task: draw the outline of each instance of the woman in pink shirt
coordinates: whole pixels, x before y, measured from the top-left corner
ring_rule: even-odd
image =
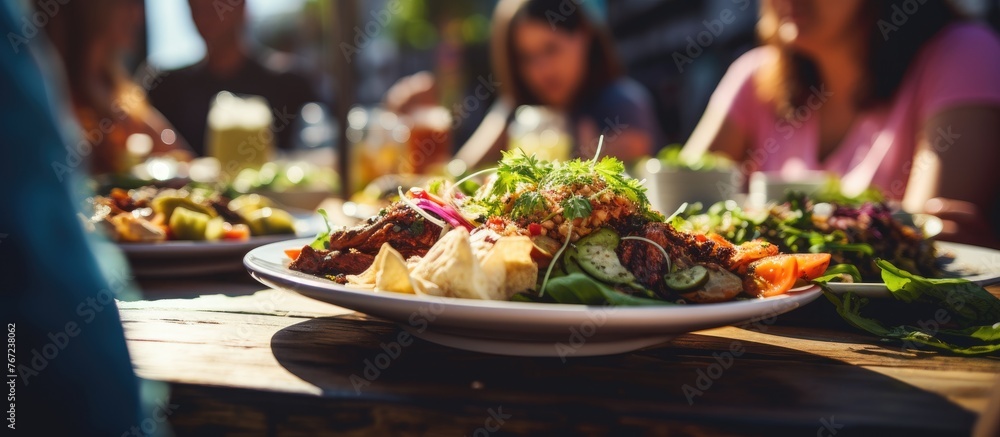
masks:
[[[838,174],[847,195],[874,185],[909,211],[934,213],[946,220],[945,239],[997,247],[998,200],[1000,196],[1000,38],[986,27],[966,21],[944,0],[857,0],[827,1],[763,0],[758,30],[765,45],[750,51],[734,62],[718,87],[702,119],[685,148],[685,156],[693,158],[709,150],[723,152],[740,161],[745,176],[754,171],[771,171],[793,180],[809,171],[822,170]]]

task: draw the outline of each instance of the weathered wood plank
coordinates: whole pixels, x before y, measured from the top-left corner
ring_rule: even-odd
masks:
[[[460,351],[420,341],[406,347],[381,370],[369,365],[385,353],[380,345],[392,341],[399,331],[394,324],[314,301],[292,293],[269,290],[245,297],[207,296],[194,299],[127,302],[119,304],[133,361],[139,376],[173,383],[175,403],[182,405],[173,423],[181,430],[280,431],[293,435],[328,430],[406,435],[423,433],[471,435],[485,421],[487,408],[501,407],[513,417],[501,427],[504,432],[636,433],[640,430],[688,435],[715,434],[765,434],[772,427],[813,434],[829,419],[859,433],[901,428],[917,434],[967,434],[1000,372],[1000,360],[909,353],[852,332],[778,324],[748,329],[725,327],[680,336],[671,344],[622,355],[567,360],[504,357]],[[745,352],[731,360],[716,356],[736,345]]]

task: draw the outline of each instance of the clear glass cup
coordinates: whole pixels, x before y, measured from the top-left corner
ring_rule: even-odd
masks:
[[[206,154],[217,159],[220,165],[220,177],[224,180],[231,180],[242,170],[248,168],[258,168],[272,159],[275,146],[275,140],[271,127],[273,114],[265,98],[258,96],[238,96],[232,93],[224,91],[217,94],[210,107],[206,132]]]
[[[509,150],[521,149],[528,155],[534,154],[540,159],[565,161],[571,157],[572,145],[572,140],[568,130],[568,123],[565,115],[540,106],[521,105],[515,111],[515,115],[507,130]]]

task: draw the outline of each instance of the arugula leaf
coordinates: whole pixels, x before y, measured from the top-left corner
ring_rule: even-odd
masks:
[[[589,200],[579,195],[575,195],[564,200],[560,204],[563,209],[563,215],[566,219],[571,220],[578,218],[584,218],[589,217],[592,211],[592,206]]]
[[[884,260],[878,260],[877,264],[882,271],[882,278],[895,299],[905,302],[921,302],[941,305],[964,324],[992,324],[1000,322],[1000,301],[982,287],[964,279],[927,279],[902,270]]]
[[[851,325],[885,339],[901,342],[905,345],[922,345],[961,355],[974,355],[991,354],[1000,351],[1000,300],[978,285],[962,279],[928,279],[907,272],[884,260],[878,260],[877,264],[882,271],[883,280],[897,304],[892,305],[892,314],[862,314],[869,301],[850,292],[838,295],[824,288],[824,294],[835,307],[838,314]],[[914,303],[926,304],[938,308],[934,313],[935,321],[918,321],[913,325],[886,326],[879,318],[895,318],[902,314]]]
[[[633,296],[615,290],[582,273],[573,273],[566,276],[551,279],[546,286],[545,295],[559,303],[594,305],[629,306],[656,306],[673,305],[673,303],[666,301]]]
[[[814,279],[813,282],[824,284],[832,281],[836,279],[840,279],[843,274],[849,275],[855,283],[863,281],[859,270],[854,265],[848,264],[837,264],[828,268],[821,277]]]
[[[319,232],[313,241],[309,245],[311,248],[319,250],[324,250],[329,248],[329,237],[333,231],[329,219],[327,212],[321,208],[316,211],[323,219],[326,230]]]

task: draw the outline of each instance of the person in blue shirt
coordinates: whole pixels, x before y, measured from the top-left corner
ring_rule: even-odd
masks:
[[[156,406],[143,407],[139,382],[132,369],[114,297],[131,292],[129,269],[118,251],[86,233],[77,214],[84,185],[81,178],[90,148],[83,138],[71,137],[80,131],[71,113],[64,80],[56,56],[41,30],[25,32],[34,15],[48,12],[22,9],[23,2],[0,3],[0,34],[16,36],[18,43],[0,48],[0,130],[3,134],[0,174],[3,178],[0,199],[0,258],[3,279],[0,308],[8,342],[4,388],[5,427],[27,435],[140,435],[168,430],[167,424],[150,419]]]

